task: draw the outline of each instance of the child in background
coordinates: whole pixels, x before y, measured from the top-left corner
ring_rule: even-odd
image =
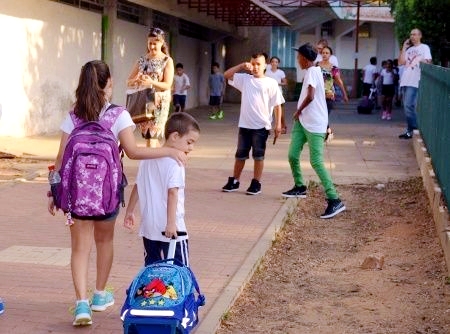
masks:
[[[187,90],[191,88],[190,83],[189,77],[184,73],[184,69],[183,64],[177,62],[175,69],[174,81],[173,94],[173,103],[176,112],[184,112],[186,103],[187,95]]]
[[[211,107],[211,115],[208,117],[213,120],[218,119],[223,119],[224,115],[223,110],[221,110],[222,99],[223,97],[226,85],[225,79],[223,74],[219,72],[219,65],[216,61],[212,65],[212,72],[209,77],[208,83],[209,99],[209,104]]]
[[[392,114],[392,106],[393,98],[395,94],[395,74],[393,68],[393,63],[390,59],[386,61],[386,66],[382,70],[380,74],[381,78],[382,86],[382,106],[383,110],[382,115],[382,120],[391,120]]]
[[[188,246],[188,235],[178,236],[177,232],[187,232],[184,218],[185,180],[185,168],[170,158],[157,158],[159,159],[144,160],[140,162],[137,178],[130,197],[124,220],[124,227],[131,229],[135,224],[135,217],[134,212],[138,199],[141,213],[141,222],[139,234],[143,239],[145,254],[145,267],[159,260],[167,258],[170,238],[177,238],[175,258],[185,265],[189,267]],[[174,148],[187,154],[193,150],[195,142],[199,139],[200,129],[198,123],[192,116],[186,113],[173,113],[167,121],[165,129],[165,141],[163,147]]]
[[[274,56],[270,58],[270,66],[268,66],[267,71],[266,69],[265,75],[272,78],[276,80],[279,86],[279,88],[282,94],[283,94],[283,86],[287,86],[287,81],[285,73],[283,70],[279,69],[280,60],[278,57]],[[281,106],[281,118],[282,134],[286,134],[287,132],[287,127],[285,117],[285,111],[284,102]]]

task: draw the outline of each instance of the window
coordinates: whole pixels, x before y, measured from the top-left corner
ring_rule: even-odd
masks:
[[[99,13],[103,13],[104,4],[104,0],[54,0],[54,1],[65,4],[74,6],[78,8],[87,10]]]
[[[270,57],[277,56],[281,61],[280,67],[296,67],[296,54],[292,48],[296,47],[295,43],[296,41],[296,35],[295,31],[293,31],[286,27],[272,27],[271,45]]]
[[[121,0],[117,2],[117,18],[122,20],[139,24],[146,25],[146,21],[148,13],[148,9],[147,8],[131,2]]]

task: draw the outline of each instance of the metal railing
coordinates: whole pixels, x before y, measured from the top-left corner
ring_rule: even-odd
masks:
[[[418,119],[418,123],[422,138],[430,156],[432,165],[446,202],[447,209],[449,209],[450,199],[450,170],[449,166],[450,160],[450,68],[446,68],[438,66],[426,64],[421,64],[421,78],[419,88],[417,108]]]

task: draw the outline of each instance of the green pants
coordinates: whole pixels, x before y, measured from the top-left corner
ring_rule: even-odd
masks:
[[[310,154],[310,163],[320,180],[328,199],[338,199],[339,197],[333,183],[330,175],[324,164],[323,154],[325,133],[311,133],[304,128],[298,120],[295,120],[291,134],[291,140],[288,155],[289,162],[294,180],[296,186],[305,185],[300,166],[300,157],[304,144],[308,142]]]

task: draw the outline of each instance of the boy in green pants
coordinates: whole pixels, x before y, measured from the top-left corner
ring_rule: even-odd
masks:
[[[287,191],[282,193],[282,197],[306,197],[307,189],[304,182],[300,166],[300,157],[304,144],[308,142],[310,154],[310,162],[321,182],[326,194],[328,204],[326,210],[320,217],[325,219],[333,217],[346,209],[344,204],[340,200],[330,175],[325,167],[323,159],[324,140],[328,122],[328,115],[325,97],[324,82],[320,67],[314,66],[314,60],[316,59],[317,53],[312,45],[307,43],[294,50],[298,51],[297,60],[302,69],[306,70],[296,112],[294,114],[294,123],[291,135],[291,141],[289,149],[288,158],[295,184],[293,188]]]

